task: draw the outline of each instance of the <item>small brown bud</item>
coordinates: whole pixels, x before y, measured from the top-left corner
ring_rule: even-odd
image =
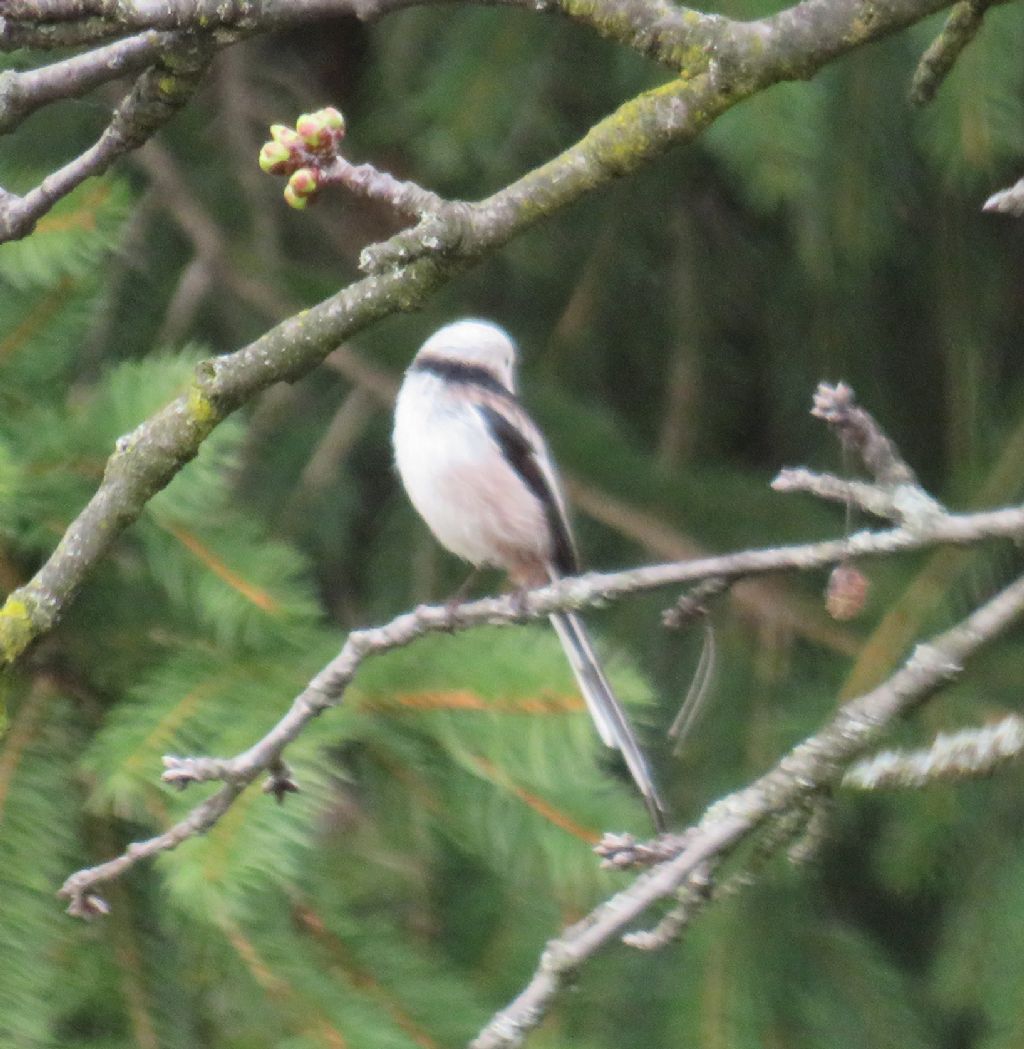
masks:
[[[825,594],[826,607],[830,615],[836,620],[845,621],[856,618],[861,612],[866,604],[870,583],[865,575],[851,564],[844,563],[836,566],[831,572]]]

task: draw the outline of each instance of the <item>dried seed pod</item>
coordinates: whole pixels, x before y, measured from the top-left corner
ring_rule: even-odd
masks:
[[[862,611],[866,603],[870,584],[868,579],[859,569],[848,563],[843,563],[836,566],[831,572],[825,593],[826,607],[830,615],[836,620],[845,621],[856,618]]]

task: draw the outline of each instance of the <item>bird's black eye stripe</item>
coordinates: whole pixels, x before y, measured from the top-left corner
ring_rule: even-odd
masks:
[[[575,550],[563,515],[555,495],[537,459],[535,450],[523,434],[501,413],[488,405],[478,404],[477,408],[505,458],[543,507],[553,540],[552,562],[559,575],[574,575],[578,570]]]
[[[515,397],[512,393],[497,377],[491,370],[484,366],[437,357],[422,356],[413,361],[410,370],[424,372],[444,379],[451,382],[475,386],[503,397]]]

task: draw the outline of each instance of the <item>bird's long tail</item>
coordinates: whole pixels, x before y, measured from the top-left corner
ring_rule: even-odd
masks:
[[[633,778],[642,795],[657,831],[663,832],[665,809],[658,793],[646,759],[637,741],[625,712],[613,692],[599,664],[582,621],[574,613],[554,613],[549,618],[558,635],[598,732],[605,744],[620,751]]]

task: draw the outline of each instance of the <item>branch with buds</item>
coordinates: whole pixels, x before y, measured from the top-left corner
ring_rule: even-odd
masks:
[[[403,182],[369,164],[353,165],[339,152],[346,128],[344,116],[332,106],[298,117],[294,130],[278,123],[270,127],[271,140],[264,144],[259,155],[259,166],[268,174],[288,177],[283,197],[290,207],[301,210],[314,203],[323,187],[340,186],[357,195],[386,204],[396,212],[420,218],[428,214],[441,212],[449,205],[443,198],[411,182]]]
[[[20,658],[30,644],[56,624],[93,568],[152,498],[194,457],[203,441],[222,420],[275,382],[305,375],[351,335],[384,316],[415,308],[466,266],[601,186],[636,171],[676,145],[692,140],[732,106],[780,81],[808,78],[842,54],[914,23],[947,5],[949,0],[806,0],[761,20],[744,22],[667,5],[661,0],[602,0],[586,5],[509,0],[535,10],[558,11],[659,62],[678,75],[624,103],[564,151],[486,199],[474,203],[448,202],[365,166],[326,162],[296,128],[304,158],[287,141],[268,164],[297,163],[289,198],[309,202],[331,177],[420,217],[416,225],[385,242],[365,248],[359,263],[369,275],[276,327],[248,346],[201,365],[187,394],[128,434],[108,460],[103,482],[33,579],[8,595],[0,610],[0,667]],[[216,50],[260,32],[347,10],[370,19],[410,5],[409,0],[243,0],[228,5],[199,0],[6,0],[0,20],[0,49],[78,47],[95,49],[44,69],[5,73],[0,79],[0,127],[10,126],[38,105],[90,89],[144,62],[149,63],[96,144],[22,196],[0,188],[0,241],[23,236],[64,195],[148,139],[195,90]]]

